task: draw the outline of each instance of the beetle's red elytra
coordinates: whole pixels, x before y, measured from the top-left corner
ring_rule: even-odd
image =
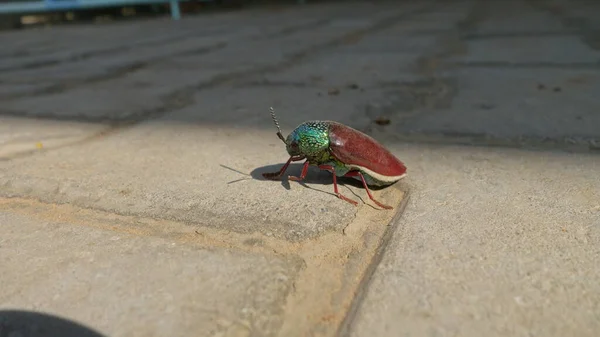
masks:
[[[364,171],[377,180],[386,183],[393,183],[401,179],[406,176],[407,170],[406,166],[387,149],[373,138],[357,130],[337,122],[330,122],[330,151],[335,158],[349,167]]]

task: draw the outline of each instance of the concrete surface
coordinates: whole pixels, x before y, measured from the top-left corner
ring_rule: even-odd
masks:
[[[73,121],[31,120],[16,117],[2,116],[0,119],[0,160],[31,153],[38,150],[45,149],[51,149],[74,144],[88,138],[92,135],[110,131],[109,126],[94,123],[78,122]]]
[[[272,336],[276,334],[282,322],[285,299],[301,265],[301,260],[289,261],[278,257],[220,250],[208,250],[180,243],[173,239],[97,230],[60,222],[37,221],[2,212],[0,218],[4,235],[0,241],[0,250],[3,260],[3,267],[11,273],[2,273],[0,281],[3,285],[2,307],[18,307],[26,303],[34,310],[57,313],[75,320],[89,322],[98,330],[108,332],[118,327],[119,335],[154,336],[188,336],[190,331],[195,331],[194,335],[211,336],[221,333],[227,334]],[[15,274],[19,276],[18,283],[13,282]]]
[[[600,160],[597,155],[561,154],[478,148],[433,146],[394,146],[395,151],[412,164],[411,199],[384,257],[375,274],[356,319],[349,330],[349,336],[480,336],[484,331],[486,336],[595,336],[600,326],[600,269],[598,263],[600,256]]]
[[[109,336],[195,335],[208,336],[467,336],[494,335],[593,336],[600,326],[599,290],[600,170],[600,102],[593,96],[600,90],[600,56],[595,16],[600,6],[582,1],[455,1],[449,2],[345,2],[287,6],[259,6],[246,10],[190,16],[179,22],[158,19],[82,26],[68,26],[0,33],[0,79],[0,226],[0,256],[10,272],[0,275],[0,320],[24,309],[23,320],[41,312],[72,321]],[[390,188],[373,191],[375,198],[396,207],[390,212],[374,208],[361,187],[346,180],[339,191],[360,202],[358,208],[334,197],[330,174],[311,170],[305,184],[264,180],[260,173],[277,170],[288,158],[267,111],[273,105],[285,134],[307,119],[334,119],[366,132],[385,143],[409,168],[409,177]],[[299,174],[299,163],[288,174]]]

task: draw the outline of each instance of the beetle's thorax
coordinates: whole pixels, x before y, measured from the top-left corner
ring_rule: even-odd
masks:
[[[301,124],[289,134],[286,140],[286,148],[288,153],[292,156],[304,156],[312,162],[319,162],[325,159],[325,157],[329,158],[329,132],[328,123],[321,121],[309,121]]]

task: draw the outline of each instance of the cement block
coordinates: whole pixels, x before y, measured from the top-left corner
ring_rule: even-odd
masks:
[[[119,78],[105,82],[77,85],[55,93],[47,93],[39,95],[27,96],[7,101],[0,109],[8,112],[14,116],[43,117],[59,119],[70,119],[88,121],[112,121],[135,120],[154,114],[153,111],[160,109],[170,110],[173,105],[177,106],[181,102],[169,101],[166,96],[210,79],[222,73],[218,70],[176,69],[166,66],[138,70],[130,74],[126,71],[121,74],[117,74]]]
[[[486,4],[485,9],[481,11],[481,20],[474,29],[476,33],[484,35],[507,34],[524,34],[554,32],[561,32],[566,33],[562,24],[551,13],[533,10],[531,4],[521,1],[491,1]]]
[[[162,49],[155,49],[157,40],[143,40],[133,49],[128,49],[120,42],[108,39],[107,33],[88,28],[84,31],[104,37],[101,50],[114,50],[104,56],[92,55],[75,63],[77,67],[99,64],[103,70],[117,65],[156,60],[130,70],[124,69],[110,77],[77,82],[53,80],[59,86],[56,92],[42,93],[5,102],[2,108],[13,114],[99,121],[143,118],[149,114],[157,119],[102,137],[100,142],[92,142],[2,163],[1,195],[33,197],[49,202],[70,203],[124,214],[165,218],[246,233],[257,232],[290,240],[301,240],[332,231],[340,231],[350,223],[356,212],[355,207],[333,196],[330,174],[311,171],[308,181],[314,189],[308,189],[300,185],[262,180],[261,173],[278,169],[289,157],[276,136],[268,112],[270,105],[276,108],[286,132],[307,119],[331,119],[363,126],[366,119],[356,121],[351,115],[355,109],[361,111],[378,92],[358,96],[353,88],[331,96],[326,88],[284,86],[275,89],[255,82],[266,71],[284,71],[341,43],[345,37],[383,29],[394,24],[394,19],[422,5],[399,6],[363,4],[341,9],[337,6],[306,9],[307,16],[291,12],[264,22],[253,16],[225,16],[223,20],[200,21],[221,29],[228,20],[238,20],[231,30],[218,31],[214,37],[204,34],[187,36],[193,23],[183,24],[182,36],[171,26],[161,37],[180,36]],[[194,47],[202,47],[223,36],[232,37],[223,48],[199,55],[184,55]],[[268,69],[256,68],[249,73],[236,73],[244,60],[267,60]],[[263,26],[272,29],[274,24],[281,24],[281,30],[265,36],[242,33],[240,28],[253,27],[260,33]],[[58,45],[45,45],[56,50],[66,39],[81,40],[85,34],[57,30],[62,34]],[[59,64],[40,67],[46,71],[72,75],[63,68],[71,63],[63,62]],[[135,29],[118,25],[109,29],[114,33],[135,36]],[[273,45],[282,48],[283,59],[272,62]],[[195,58],[193,67],[188,69],[177,64],[185,58]],[[357,198],[364,190],[350,184],[343,194],[357,193]],[[317,20],[318,28],[307,26],[307,17]],[[288,174],[299,174],[299,165],[294,165]],[[79,68],[71,72],[74,78],[85,70]],[[35,35],[24,35],[31,39],[29,43],[36,42]],[[158,22],[151,32],[166,24]],[[214,77],[222,87],[215,90]],[[335,62],[338,54],[326,62]],[[220,64],[214,71],[208,67]],[[140,29],[139,36],[148,33]],[[59,58],[70,57],[59,53]]]
[[[354,95],[361,97],[368,97],[373,95],[373,91],[377,92],[390,83],[414,80],[416,75],[412,72],[415,63],[419,56],[417,50],[413,52],[404,52],[390,51],[386,52],[346,51],[331,53],[318,57],[298,66],[283,71],[277,74],[263,76],[267,79],[277,83],[281,81],[320,87],[326,90],[333,89],[339,90],[343,96]],[[401,44],[395,44],[396,48]],[[367,89],[370,93],[364,93]]]
[[[53,315],[71,320],[108,336],[219,336],[276,336],[282,324],[282,317],[287,295],[301,265],[297,260],[217,249],[209,249],[164,238],[117,232],[58,221],[42,221],[1,211],[0,226],[4,234],[0,238],[0,250],[3,271],[0,275],[0,319],[4,310],[25,310]]]
[[[307,180],[311,188],[307,188],[298,183],[265,181],[261,173],[278,170],[289,157],[282,142],[275,135],[276,131],[267,108],[275,105],[286,135],[299,123],[311,119],[330,119],[347,122],[351,109],[364,103],[360,96],[317,96],[314,89],[280,87],[276,88],[245,87],[237,89],[218,89],[201,92],[194,97],[195,105],[103,138],[101,142],[94,142],[2,163],[4,175],[0,177],[1,194],[7,196],[30,196],[50,202],[68,203],[126,214],[166,218],[247,233],[256,232],[292,240],[301,240],[330,231],[341,231],[352,220],[356,207],[334,196],[330,173],[311,170]],[[344,194],[367,201],[366,193],[352,181],[340,189]],[[298,175],[302,164],[295,164],[287,174]],[[376,198],[381,192],[374,191]]]
[[[174,55],[188,55],[197,56],[223,47],[231,37],[226,34],[214,36],[198,36],[190,34],[182,37],[173,37],[172,41],[167,40],[162,43],[142,43],[108,47],[104,50],[86,51],[70,51],[68,55],[49,60],[44,59],[44,54],[36,55],[34,59],[28,61],[21,58],[13,58],[4,60],[3,64],[8,68],[17,68],[22,65],[23,69],[2,74],[2,79],[6,81],[51,81],[84,80],[97,77],[108,76],[120,70],[135,69],[154,62],[158,62]],[[42,64],[47,62],[49,66],[42,67],[28,66],[32,64]],[[91,67],[88,62],[91,58],[95,65]]]
[[[92,123],[68,122],[63,121],[27,119],[14,117],[0,117],[0,160],[9,158],[15,156],[74,144],[83,141],[108,130],[109,126]]]
[[[404,89],[389,92],[390,105],[382,107],[390,111],[397,107],[392,124],[382,133],[397,134],[419,133],[430,134],[444,134],[448,136],[466,136],[485,137],[500,139],[515,139],[526,138],[564,140],[566,138],[593,138],[600,139],[600,117],[598,113],[596,94],[600,87],[600,74],[583,70],[565,70],[529,69],[525,71],[513,69],[476,69],[462,68],[448,73],[447,89],[438,96],[434,96],[430,106],[417,104],[407,109],[399,109],[403,106]]]
[[[574,63],[589,63],[596,66],[600,60],[600,51],[596,51],[592,49],[587,45],[577,36],[557,36],[553,37],[541,36],[539,37],[514,37],[487,39],[480,39],[468,41],[467,46],[469,54],[460,58],[461,62],[468,63],[486,62],[515,63],[553,63],[558,64],[562,63],[568,65]]]
[[[469,336],[478,337],[484,334],[491,337],[510,336],[596,336],[600,328],[598,309],[600,302],[600,269],[598,262],[600,255],[600,158],[594,155],[536,152],[469,147],[407,145],[393,147],[413,168],[409,185],[413,193],[401,222],[374,277],[354,324],[349,327],[347,336]]]

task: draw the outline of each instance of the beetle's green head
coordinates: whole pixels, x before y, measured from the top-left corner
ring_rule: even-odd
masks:
[[[296,157],[300,156],[312,158],[323,156],[329,147],[329,123],[322,121],[310,121],[301,124],[289,134],[287,138],[284,138],[282,134],[273,108],[271,106],[270,110],[273,121],[278,130],[277,135],[286,145],[286,149],[290,156]]]
[[[328,127],[327,123],[320,121],[309,121],[300,125],[290,133],[285,141],[286,145],[286,149],[290,156],[301,156],[314,157],[327,150],[329,146],[329,140]]]

